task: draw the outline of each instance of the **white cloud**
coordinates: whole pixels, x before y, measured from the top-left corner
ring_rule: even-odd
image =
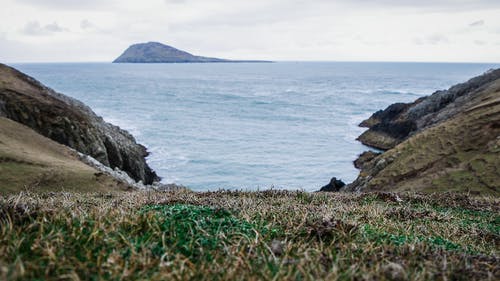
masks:
[[[168,4],[183,4],[187,3],[187,0],[165,0],[165,3]]]
[[[429,44],[435,45],[436,44],[447,44],[450,42],[446,35],[440,34],[433,34],[424,39]]]
[[[64,28],[60,26],[55,22],[42,26],[38,21],[31,21],[27,23],[26,24],[21,31],[23,33],[27,35],[38,36],[50,35],[54,33],[66,31],[67,29]]]
[[[94,27],[94,23],[93,25],[89,20],[85,19],[80,22],[80,27],[83,29],[89,29]]]
[[[123,0],[100,1],[96,0],[4,0],[0,12],[0,34],[4,34],[0,50],[0,59],[11,61],[57,61],[96,60],[111,61],[131,44],[146,41],[159,41],[199,55],[239,59],[305,60],[442,61],[500,61],[500,50],[493,43],[498,41],[500,1],[476,0],[422,0],[418,1],[402,0],[258,0],[248,1],[226,0],[149,0],[145,1]],[[492,42],[483,44],[477,42]]]
[[[33,6],[39,8],[49,9],[56,10],[67,10],[82,9],[97,10],[101,9],[104,7],[111,7],[115,5],[115,0],[104,0],[106,1],[98,0],[17,0],[18,4],[29,6]]]
[[[485,24],[484,20],[477,20],[479,21],[475,21],[469,24],[469,26],[474,27],[483,26]]]

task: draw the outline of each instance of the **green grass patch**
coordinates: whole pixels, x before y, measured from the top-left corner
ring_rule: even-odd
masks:
[[[192,205],[176,204],[174,205],[155,205],[147,206],[141,209],[140,213],[146,216],[151,213],[154,218],[148,218],[154,220],[162,234],[164,246],[172,249],[174,253],[179,253],[191,259],[196,260],[200,258],[211,260],[214,256],[214,251],[223,251],[229,244],[239,240],[244,240],[248,241],[255,238],[257,231],[262,232],[267,232],[263,229],[257,230],[255,225],[236,217],[230,212],[224,209]],[[153,240],[154,233],[145,233],[144,235],[137,237],[134,243],[139,248],[143,242]],[[152,250],[156,255],[163,254],[163,249],[157,247]]]
[[[367,239],[376,243],[377,245],[388,244],[399,246],[406,245],[404,244],[424,243],[428,244],[434,247],[439,247],[449,251],[472,252],[467,249],[465,249],[460,245],[452,242],[439,236],[432,236],[428,237],[422,236],[418,236],[411,234],[399,234],[389,233],[381,229],[374,228],[373,226],[368,225],[364,225],[363,230],[363,238]]]
[[[460,219],[459,224],[462,227],[469,229],[481,229],[490,233],[500,239],[500,216],[498,213],[494,213],[487,211],[472,210],[460,208],[435,208],[439,210],[446,212],[451,212]]]

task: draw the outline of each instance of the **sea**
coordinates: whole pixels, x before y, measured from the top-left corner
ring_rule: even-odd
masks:
[[[355,140],[366,129],[358,127],[359,123],[376,111],[396,102],[411,102],[418,98],[449,87],[493,68],[499,68],[498,64],[348,62],[278,62],[270,63],[115,64],[109,63],[56,63],[10,64],[59,92],[83,101],[107,121],[127,130],[149,150],[148,163],[162,178],[162,182],[180,184],[197,191],[210,191],[222,189],[245,190],[281,189],[315,191],[335,176],[348,184],[357,177],[358,171],[352,164],[358,155],[369,148]]]

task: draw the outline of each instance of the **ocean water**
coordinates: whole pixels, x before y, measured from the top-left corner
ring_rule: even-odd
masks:
[[[166,183],[173,182],[188,186],[194,190],[239,189],[253,190],[271,188],[316,190],[334,176],[348,182],[354,180],[358,173],[351,162],[367,148],[354,139],[364,131],[356,125],[374,112],[396,102],[410,102],[417,98],[466,80],[500,65],[484,64],[397,63],[284,62],[274,63],[180,64],[127,64],[93,63],[13,64],[13,66],[34,77],[55,90],[83,101],[106,120],[128,130],[151,152],[148,161]]]

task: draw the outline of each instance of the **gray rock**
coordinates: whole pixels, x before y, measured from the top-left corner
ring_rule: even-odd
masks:
[[[389,280],[399,281],[408,280],[404,267],[398,263],[390,262],[388,263],[382,267],[382,270],[386,278]]]
[[[370,151],[365,151],[354,161],[354,165],[357,169],[361,169],[366,165],[372,160],[381,154],[382,153]]]
[[[117,168],[112,169],[106,166],[91,156],[75,151],[79,157],[80,161],[81,161],[90,166],[101,172],[111,176],[117,180],[124,183],[133,188],[140,190],[170,191],[175,190],[186,189],[186,187],[174,184],[163,184],[159,182],[154,182],[151,184],[146,185],[141,181],[137,182],[133,179],[125,172]]]
[[[271,250],[275,256],[279,256],[283,255],[284,251],[284,247],[282,242],[278,240],[274,239],[271,243]]]
[[[345,183],[335,177],[333,177],[330,182],[330,183],[320,188],[322,189],[318,190],[321,192],[336,192],[340,190],[341,188],[345,186]]]
[[[500,69],[495,69],[487,72],[464,83],[458,84],[447,90],[436,91],[432,95],[420,98],[412,103],[396,103],[391,105],[384,110],[377,111],[368,119],[360,123],[360,126],[370,128],[358,138],[363,144],[385,150],[390,149],[403,141],[417,132],[448,119],[463,111],[466,103],[479,93],[491,82],[500,78]]]

